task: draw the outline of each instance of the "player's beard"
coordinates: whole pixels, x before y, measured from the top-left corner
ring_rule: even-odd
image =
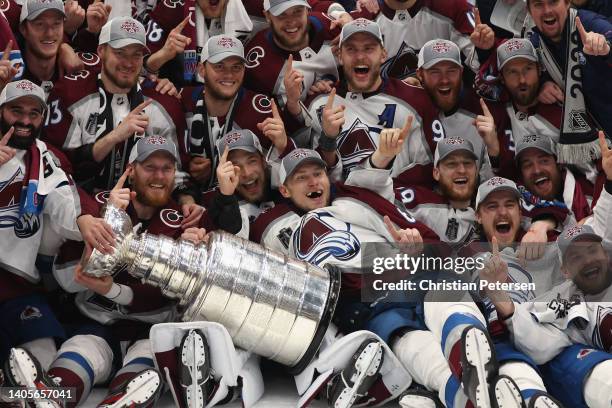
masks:
[[[114,73],[107,65],[108,62],[105,60],[103,63],[103,70],[104,74],[116,87],[124,89],[131,89],[137,85],[139,75],[138,72],[135,72],[133,78],[125,80],[119,79]]]
[[[453,182],[447,182],[443,179],[439,179],[438,186],[442,195],[450,201],[471,201],[475,190],[476,180],[471,180],[468,176],[468,189],[464,192],[457,192],[453,187]]]
[[[136,193],[136,199],[144,205],[157,208],[167,205],[170,200],[172,191],[174,186],[173,185],[167,185],[162,189],[154,190],[147,186],[148,181],[142,182],[138,182],[134,177],[132,181],[134,190]]]
[[[232,93],[234,94],[229,95],[225,93],[220,91],[218,87],[215,85],[213,81],[207,81],[205,77],[205,92],[214,99],[223,101],[227,101],[231,100],[235,97],[237,92]],[[238,86],[237,90],[241,89]]]
[[[449,112],[455,109],[457,105],[461,86],[454,86],[450,85],[450,94],[447,98],[442,98],[437,92],[436,90],[431,88],[424,84],[424,88],[437,107],[444,112]]]
[[[371,68],[369,72],[370,76],[366,85],[362,85],[354,80],[351,74],[347,75],[346,72],[344,73],[349,86],[350,92],[371,92],[375,91],[374,87],[381,76],[381,69],[380,64],[379,66]]]
[[[526,92],[521,92],[517,89],[512,90],[508,89],[514,103],[520,106],[529,106],[533,105],[536,100],[538,93],[538,84],[533,84],[535,85],[530,86]]]
[[[13,148],[23,150],[29,149],[29,148],[39,136],[42,130],[42,125],[38,128],[36,128],[32,125],[26,125],[19,122],[15,122],[14,124],[9,124],[2,118],[0,118],[0,130],[2,131],[2,135],[4,135],[9,131],[12,126],[19,127],[23,127],[27,128],[31,130],[30,136],[20,136],[13,134],[7,143],[7,145]]]
[[[281,34],[277,34],[282,31],[281,29],[276,27],[272,21],[270,21],[272,31],[274,38],[279,45],[284,49],[289,50],[294,50],[299,47],[307,45],[308,29],[308,25],[302,28],[302,35],[292,41],[286,38]]]

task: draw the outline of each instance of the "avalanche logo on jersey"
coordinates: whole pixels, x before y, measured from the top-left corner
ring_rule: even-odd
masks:
[[[348,129],[341,132],[338,138],[338,151],[342,159],[343,169],[347,175],[355,166],[369,156],[376,150],[377,142],[381,129],[369,126],[357,118]]]
[[[20,167],[8,180],[0,183],[0,228],[14,228],[15,235],[19,238],[28,238],[36,234],[40,227],[40,222],[38,216],[34,215],[20,214],[21,195],[25,193],[21,181],[14,181],[23,179],[24,175]],[[36,206],[38,203],[34,203]]]
[[[300,225],[293,236],[293,245],[297,258],[322,267],[324,261],[331,256],[337,260],[345,262],[357,256],[360,252],[360,243],[356,236],[352,233],[350,224],[335,219],[332,215],[327,212],[313,212],[303,217]]]
[[[417,53],[414,49],[404,42],[403,41],[397,53],[392,57],[386,60],[381,67],[381,76],[384,78],[392,77],[390,78],[404,79],[412,75],[417,71],[418,59]]]
[[[612,352],[612,308],[608,307],[598,306],[597,314],[596,325],[593,335],[593,344],[597,345],[600,348],[607,352]]]

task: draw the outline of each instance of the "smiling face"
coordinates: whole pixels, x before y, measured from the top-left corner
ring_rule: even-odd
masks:
[[[612,282],[612,272],[608,266],[609,260],[608,256],[601,243],[596,241],[585,239],[572,243],[565,252],[563,259],[562,271],[566,278],[572,279],[577,286],[586,294],[597,294],[609,287]]]
[[[520,227],[520,209],[519,202],[516,196],[513,192],[505,190],[491,192],[477,209],[477,220],[481,225],[487,239],[490,243],[494,235],[497,239],[500,249],[504,247],[509,246],[516,240],[517,233]]]
[[[537,27],[544,36],[549,38],[555,42],[559,42],[560,40],[567,17],[570,4],[569,0],[528,0],[528,9]]]
[[[143,205],[154,207],[161,207],[165,205],[169,202],[174,187],[175,173],[176,170],[175,159],[166,152],[159,151],[153,153],[142,162],[136,162],[132,164],[133,168],[133,172],[130,181],[133,189],[136,193],[136,199]]]
[[[546,200],[554,200],[561,192],[562,186],[561,173],[554,156],[535,148],[528,148],[520,153],[519,160],[519,166],[522,178],[526,188],[535,195]]]
[[[25,40],[27,51],[32,53],[36,57],[42,59],[51,59],[56,57],[60,46],[62,42],[64,25],[64,17],[58,12],[53,10],[49,10],[44,12],[32,21],[26,20],[20,25],[20,30]]]
[[[265,163],[263,156],[256,152],[254,153],[239,149],[233,149],[228,154],[228,159],[236,166],[240,167],[239,183],[235,191],[246,201],[252,203],[257,203],[262,201],[265,196],[267,188],[268,178],[266,174]]]
[[[111,90],[116,93],[126,93],[136,85],[143,65],[145,50],[141,45],[136,44],[132,44],[124,47],[115,49],[107,45],[102,45],[98,47],[98,53],[102,61],[102,77],[112,83],[117,89]]]
[[[419,69],[417,74],[420,80],[422,85],[436,105],[443,111],[446,112],[453,110],[457,104],[462,85],[462,80],[463,68],[452,62],[448,61],[442,61],[427,69]]]
[[[285,11],[278,16],[274,16],[269,12],[265,12],[266,18],[270,26],[275,42],[282,48],[288,51],[299,51],[308,45],[308,9],[304,6],[294,6]]]
[[[339,60],[342,65],[345,77],[348,83],[349,90],[353,92],[371,92],[377,89],[381,81],[380,73],[381,71],[381,66],[387,57],[387,53],[376,37],[370,34],[358,32],[345,39],[340,47]]]
[[[305,163],[297,168],[285,181],[283,185],[279,186],[279,190],[284,197],[290,199],[299,208],[304,211],[308,211],[328,206],[330,202],[330,182],[325,168],[317,163]]]
[[[433,177],[438,183],[441,191],[444,197],[451,201],[467,202],[468,206],[477,189],[477,183],[478,173],[475,159],[468,153],[464,151],[457,151],[449,155],[439,162],[437,167],[433,171]]]
[[[205,18],[218,18],[222,16],[224,11],[227,0],[197,0],[197,4],[202,11]]]
[[[511,96],[514,103],[520,107],[528,107],[538,102],[536,99],[538,94],[540,77],[540,73],[538,64],[525,58],[517,58],[506,63],[502,69],[502,81]]]
[[[214,64],[206,62],[199,66],[199,74],[204,78],[205,86],[205,92],[217,99],[226,100],[230,100],[234,98],[243,83],[245,72],[244,62],[239,57],[230,57]]]
[[[40,134],[44,120],[44,112],[40,102],[36,99],[29,97],[22,97],[5,104],[1,110],[1,128],[3,136],[12,126],[15,128],[13,134],[9,140],[8,145],[17,149],[27,149]]]

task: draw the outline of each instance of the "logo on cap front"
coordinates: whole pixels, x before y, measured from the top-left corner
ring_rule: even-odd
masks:
[[[459,137],[452,137],[444,139],[446,144],[451,145],[460,145],[465,143],[465,141],[463,138]]]
[[[433,44],[432,48],[433,52],[440,53],[447,53],[450,51],[450,47],[448,43],[444,42],[440,41],[442,42],[437,42]]]
[[[218,40],[217,44],[222,47],[227,48],[232,48],[236,46],[236,42],[231,38],[227,37],[223,37]]]
[[[150,136],[145,139],[145,143],[147,144],[156,145],[162,145],[167,143],[167,139],[161,136]]]
[[[303,150],[295,150],[289,154],[292,159],[302,159],[308,157],[308,155],[307,151]]]
[[[32,91],[36,88],[34,88],[34,84],[29,81],[25,80],[24,80],[17,83],[16,86],[17,89],[21,89],[27,91]]]
[[[227,145],[232,144],[240,140],[242,135],[238,132],[234,132],[227,135],[226,136],[226,143]]]
[[[515,40],[508,40],[504,45],[505,49],[509,52],[515,52],[525,47],[525,43],[521,41]]]
[[[565,238],[569,240],[572,239],[581,233],[582,233],[583,229],[581,226],[573,226],[567,230],[564,236]]]
[[[136,33],[140,31],[140,28],[136,22],[129,20],[124,22],[123,22],[120,27],[123,30],[131,34]]]
[[[535,142],[539,139],[538,136],[538,135],[533,134],[535,135],[527,135],[523,136],[522,143],[528,143]]]
[[[363,18],[358,18],[360,19],[354,20],[353,25],[355,25],[357,27],[366,27],[370,25],[371,23],[371,21]]]
[[[494,187],[500,186],[505,184],[505,180],[503,178],[499,177],[493,177],[487,181],[487,186]]]

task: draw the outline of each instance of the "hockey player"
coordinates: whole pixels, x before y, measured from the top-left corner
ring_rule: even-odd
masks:
[[[601,131],[599,140],[602,151],[602,163],[608,181],[594,210],[594,222],[590,225],[567,227],[556,240],[562,264],[560,270],[566,280],[535,299],[525,302],[519,302],[510,294],[496,288],[487,288],[486,294],[510,332],[517,347],[531,357],[539,364],[547,363],[543,368],[545,379],[550,387],[568,407],[604,407],[609,405],[609,397],[612,390],[609,373],[612,366],[611,342],[609,328],[610,304],[607,300],[612,279],[607,251],[609,242],[610,182],[612,178],[612,154]],[[481,277],[490,282],[507,281],[510,269],[503,260],[499,259],[481,272]]]
[[[284,151],[283,142],[288,149],[292,147],[292,142],[287,143],[284,124],[270,98],[262,94],[257,94],[243,87],[245,68],[244,50],[242,44],[235,37],[220,35],[210,38],[202,52],[202,63],[198,68],[199,75],[206,80],[204,87],[185,88],[182,93],[182,97],[188,117],[187,121],[190,126],[189,151],[191,158],[189,168],[191,176],[204,187],[212,187],[215,183],[215,177],[211,175],[211,169],[216,169],[219,157],[216,148],[218,142],[225,134],[237,129],[248,129],[256,135],[261,143],[265,155],[276,156]],[[277,150],[270,147],[276,144],[275,137],[284,139]],[[280,130],[275,133],[272,128]]]
[[[469,38],[474,30],[473,16],[470,4],[465,0],[454,0],[450,2],[440,3],[435,1],[397,0],[382,0],[380,4],[380,10],[376,13],[362,12],[361,16],[377,22],[381,28],[388,56],[382,67],[383,75],[403,79],[412,74],[416,69],[416,56],[421,48],[430,40],[439,39],[449,40],[457,45],[463,54],[466,65],[477,73],[479,65],[474,45]]]
[[[10,348],[21,345],[38,357],[45,368],[49,366],[51,357],[56,352],[55,339],[64,339],[64,331],[41,294],[40,275],[34,264],[37,253],[42,244],[43,228],[49,232],[47,239],[56,240],[63,238],[82,240],[75,219],[80,213],[79,199],[74,185],[57,163],[56,159],[39,137],[46,112],[45,92],[27,79],[8,83],[0,95],[0,128],[3,136],[0,142],[0,173],[3,186],[2,193],[0,256],[1,279],[0,290],[0,308],[3,314],[0,360],[5,362]]]
[[[308,111],[302,112],[305,124],[311,127],[313,142],[329,165],[335,165],[339,153],[344,179],[351,170],[375,151],[381,131],[385,128],[401,128],[410,116],[414,117],[413,128],[401,154],[394,163],[393,176],[404,177],[412,183],[416,182],[426,184],[431,178],[431,159],[436,140],[444,138],[444,131],[437,117],[437,110],[430,101],[423,89],[408,85],[397,79],[383,79],[379,69],[386,56],[381,32],[377,23],[362,19],[357,19],[345,25],[340,36],[339,60],[345,77],[329,95],[318,95],[306,103]],[[294,115],[301,113],[293,111],[293,101],[288,101],[287,109]]]
[[[147,52],[145,32],[143,25],[129,17],[118,17],[108,22],[101,31],[98,52],[102,66],[99,76],[93,71],[80,71],[76,76],[66,76],[57,82],[48,100],[51,107],[49,124],[46,129],[46,140],[67,152],[74,166],[79,184],[87,191],[95,193],[112,188],[126,167],[130,149],[142,135],[157,135],[170,139],[181,150],[181,158],[185,159],[183,139],[185,130],[185,123],[180,104],[174,97],[160,94],[149,88],[142,89],[138,82],[144,56]],[[177,170],[176,187],[180,190],[187,184],[186,174]]]
[[[75,268],[74,282],[90,290],[79,293],[76,298],[77,307],[85,315],[106,325],[112,325],[113,340],[87,333],[72,337],[63,343],[47,375],[56,380],[46,386],[76,387],[76,401],[84,401],[94,385],[109,380],[113,367],[113,355],[119,359],[116,341],[131,341],[120,370],[116,373],[109,386],[109,394],[102,403],[112,407],[127,403],[151,404],[158,397],[162,387],[162,377],[154,369],[148,338],[151,325],[158,322],[172,321],[178,316],[173,302],[163,297],[159,289],[144,284],[121,271],[112,277],[95,278],[84,274],[80,265]],[[159,136],[150,136],[140,140],[131,151],[129,166],[113,190],[95,197],[101,200],[105,197],[115,206],[125,209],[135,225],[151,233],[165,235],[175,239],[183,234],[179,205],[171,199],[176,165],[177,149],[171,141]],[[11,362],[22,368],[31,363],[32,357],[15,350]],[[19,377],[19,368],[11,372],[13,384],[23,386],[23,379]],[[207,217],[203,217],[198,225],[214,228]],[[131,188],[122,187],[129,177]],[[103,252],[102,243],[94,249]]]
[[[303,101],[315,83],[320,80],[336,81],[339,75],[330,43],[339,33],[338,27],[343,20],[334,21],[328,15],[308,11],[312,8],[306,0],[273,0],[266,2],[265,15],[271,27],[258,33],[247,45],[245,50],[246,60],[246,86],[254,91],[273,96],[285,102],[289,96],[286,81],[288,58],[292,55],[292,69],[288,74],[302,87],[297,89],[299,99]]]

